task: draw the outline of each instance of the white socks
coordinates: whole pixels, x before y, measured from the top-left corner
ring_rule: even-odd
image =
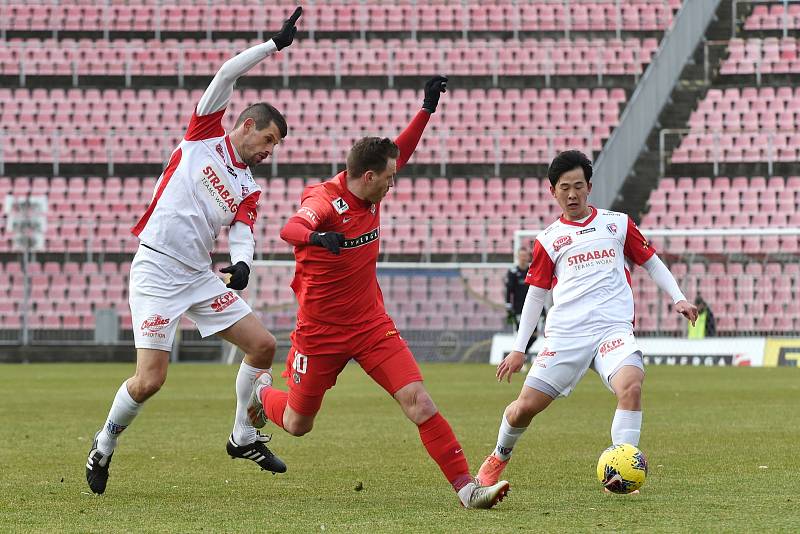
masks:
[[[112,453],[116,446],[118,437],[130,424],[139,412],[141,408],[142,404],[135,401],[130,395],[127,388],[127,380],[121,385],[116,394],[106,422],[103,428],[97,436],[98,448],[103,455],[108,455]]]
[[[497,444],[493,454],[502,461],[506,461],[510,458],[513,448],[518,440],[528,427],[517,428],[510,425],[504,414],[499,430]]]
[[[614,416],[611,428],[612,443],[616,445],[625,443],[638,446],[641,431],[642,419],[642,411],[630,411],[617,409]]]
[[[234,442],[239,445],[246,445],[254,442],[256,438],[256,431],[250,422],[248,417],[247,408],[253,389],[253,383],[257,373],[263,371],[267,371],[271,373],[271,369],[261,369],[248,365],[243,361],[240,366],[236,380],[236,389],[237,403],[233,431],[232,433]]]

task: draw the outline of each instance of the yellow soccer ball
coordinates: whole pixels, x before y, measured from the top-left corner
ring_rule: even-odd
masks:
[[[639,489],[644,484],[648,470],[648,464],[644,453],[634,446],[629,444],[622,444],[609,447],[600,456],[597,467],[597,478],[609,491],[619,494],[627,494]]]

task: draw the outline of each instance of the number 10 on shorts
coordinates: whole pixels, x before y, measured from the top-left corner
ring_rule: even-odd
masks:
[[[293,380],[295,384],[299,384],[301,379],[301,374],[306,374],[308,361],[307,356],[301,354],[297,352],[295,352],[293,363],[293,367],[294,371],[293,376]]]

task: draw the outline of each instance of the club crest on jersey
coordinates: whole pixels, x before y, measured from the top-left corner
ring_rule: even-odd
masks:
[[[554,242],[553,246],[555,251],[557,252],[565,246],[572,244],[572,238],[570,235],[566,235],[559,238]]]
[[[376,205],[374,204],[373,203],[370,207],[370,213],[374,215],[376,211]]]
[[[618,229],[616,224],[614,223],[609,223],[611,224],[607,224],[606,226],[608,230],[612,235],[616,235]]]
[[[337,213],[341,215],[348,210],[349,210],[349,206],[343,198],[339,197],[332,201],[332,204]]]

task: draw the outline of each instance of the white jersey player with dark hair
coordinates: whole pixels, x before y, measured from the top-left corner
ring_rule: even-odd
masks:
[[[628,215],[588,205],[592,164],[584,154],[575,150],[559,153],[548,169],[551,193],[563,211],[562,216],[537,236],[533,248],[533,258],[526,280],[529,285],[513,350],[498,366],[496,376],[499,382],[521,369],[526,345],[538,321],[548,291],[552,291],[553,305],[548,313],[545,328],[545,345],[534,360],[518,398],[506,407],[501,421],[496,448],[483,462],[477,477],[482,486],[496,483],[507,464],[517,441],[529,426],[534,416],[548,407],[555,398],[568,395],[590,367],[597,372],[604,384],[616,395],[618,403],[611,427],[612,444],[628,443],[638,447],[642,421],[641,390],[644,377],[643,358],[633,333],[634,306],[630,275],[631,263],[644,267],[656,284],[672,298],[675,310],[693,323],[697,317],[697,308],[688,302],[674,278]]]
[[[286,465],[263,444],[269,439],[259,434],[248,420],[247,408],[256,374],[270,371],[277,343],[236,292],[247,286],[255,246],[253,232],[260,190],[249,169],[267,159],[288,132],[284,116],[268,103],[250,105],[240,114],[233,129],[226,134],[221,121],[233,92],[234,82],[262,60],[292,43],[302,10],[299,6],[277,34],[265,43],[251,47],[224,63],[202,96],[190,120],[185,136],[173,153],[156,185],[150,205],[132,231],[141,241],[131,266],[129,296],[137,358],[136,373],[119,387],[104,426],[97,432],[86,463],[86,478],[92,492],[102,494],[106,489],[110,462],[120,434],[131,424],[145,401],[157,392],[165,382],[171,347],[181,318],[184,314],[194,321],[203,337],[215,334],[244,350],[245,356],[235,381],[237,404],[233,430],[226,445],[229,456],[251,460],[264,470],[285,473]],[[228,226],[231,265],[220,270],[227,275],[225,282],[212,271],[211,251],[222,228]]]

